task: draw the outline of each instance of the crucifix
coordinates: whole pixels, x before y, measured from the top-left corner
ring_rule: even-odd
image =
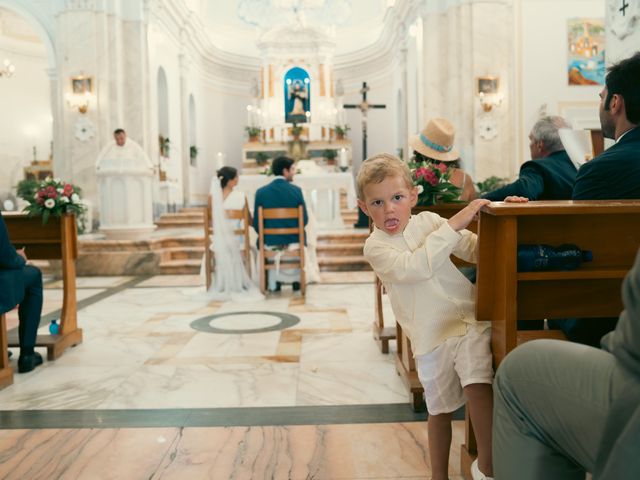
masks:
[[[626,10],[629,6],[628,2],[627,4],[626,1],[627,0],[622,0],[622,7],[618,9],[620,10],[618,11],[622,12],[623,17],[624,16],[626,15]]]
[[[370,89],[365,81],[362,85],[360,92],[362,95],[362,100],[360,104],[346,104],[342,106],[346,109],[360,109],[362,115],[361,119],[362,127],[362,162],[367,158],[367,115],[369,109],[382,109],[386,108],[386,105],[380,104],[370,104],[367,100],[367,93]],[[358,209],[358,220],[354,227],[361,228],[369,226],[368,217],[363,213],[361,209]]]

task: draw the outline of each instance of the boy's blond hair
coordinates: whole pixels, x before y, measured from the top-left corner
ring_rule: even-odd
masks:
[[[412,189],[414,187],[410,171],[407,164],[394,155],[387,153],[379,153],[370,157],[363,162],[356,179],[356,183],[357,195],[360,200],[364,200],[364,189],[367,185],[384,181],[387,177],[398,176],[402,177],[408,189]]]

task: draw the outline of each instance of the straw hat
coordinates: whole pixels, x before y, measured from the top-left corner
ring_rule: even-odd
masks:
[[[412,136],[409,141],[409,145],[416,151],[427,157],[441,161],[453,161],[460,158],[459,152],[453,148],[453,143],[455,134],[455,130],[452,124],[447,120],[443,118],[436,118],[429,121],[427,125],[419,135]]]

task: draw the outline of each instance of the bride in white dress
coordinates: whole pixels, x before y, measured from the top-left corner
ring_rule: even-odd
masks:
[[[222,167],[216,174],[211,183],[210,192],[212,199],[212,225],[213,233],[211,245],[209,246],[214,254],[215,262],[215,270],[212,274],[212,283],[208,292],[209,297],[218,300],[251,301],[265,298],[253,282],[245,268],[240,251],[242,238],[233,234],[234,230],[240,226],[235,224],[241,220],[227,220],[225,209],[243,209],[246,199],[243,193],[238,191],[233,191],[239,180],[237,170],[232,167]]]

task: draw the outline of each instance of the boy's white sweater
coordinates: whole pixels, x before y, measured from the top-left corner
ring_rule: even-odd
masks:
[[[468,325],[478,324],[475,315],[475,287],[450,260],[451,254],[468,262],[476,263],[477,236],[468,230],[457,232],[453,230],[445,219],[431,212],[423,212],[412,217],[402,233],[390,235],[376,227],[365,243],[364,255],[385,286],[396,318],[411,341],[414,356],[430,352],[448,338],[466,334]],[[490,326],[490,322],[481,322],[483,329]]]

